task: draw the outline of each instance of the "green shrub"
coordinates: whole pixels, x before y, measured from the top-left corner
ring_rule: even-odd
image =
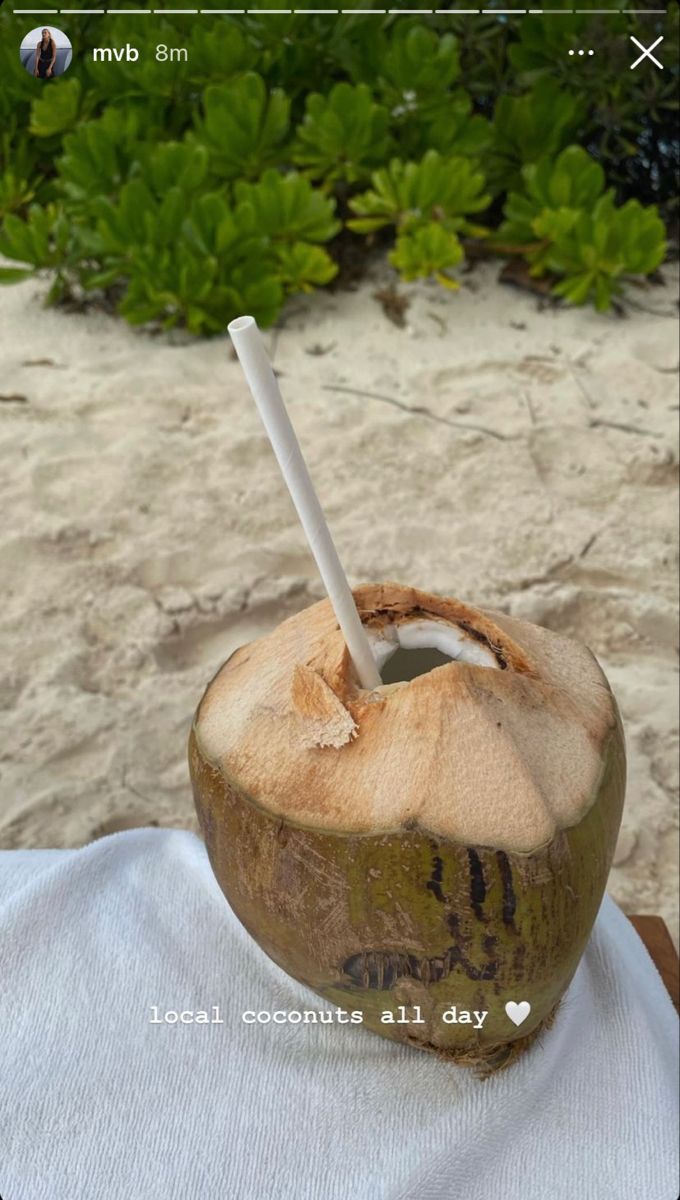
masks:
[[[592,299],[598,311],[606,311],[611,305],[613,298],[621,292],[621,280],[624,275],[649,274],[660,265],[666,250],[663,225],[654,209],[644,208],[635,200],[629,200],[621,208],[615,209],[612,193],[608,193],[599,199],[591,211],[563,209],[543,212],[536,222],[537,234],[549,241],[549,252],[546,259],[546,268],[564,276],[554,287],[555,294],[563,297],[573,304],[582,304]]]
[[[159,321],[165,328],[182,322],[194,334],[218,333],[235,314],[248,309],[266,326],[275,319],[286,295],[329,283],[338,269],[321,244],[336,235],[340,225],[334,218],[335,200],[314,189],[309,181],[295,173],[265,172],[255,185],[239,180],[230,192],[211,190],[211,151],[199,142],[166,143],[152,149],[136,140],[137,122],[112,111],[69,137],[60,167],[61,190],[69,199],[57,205],[31,207],[24,221],[15,215],[6,218],[0,238],[0,253],[23,266],[2,271],[0,282],[20,281],[35,269],[55,269],[54,299],[67,293],[75,283],[86,290],[101,289],[115,291],[119,313],[132,323]]]
[[[305,116],[298,128],[296,144],[293,149],[293,161],[308,170],[310,177],[331,182],[340,179],[353,183],[365,180],[372,169],[385,159],[392,145],[388,130],[390,118],[387,108],[375,102],[368,85],[360,84],[355,87],[346,82],[340,82],[333,87],[327,97],[313,92],[307,99]]]
[[[625,12],[566,14],[552,21],[530,16],[519,22],[517,39],[508,47],[508,60],[520,87],[526,88],[548,79],[581,100],[583,115],[571,140],[578,140],[604,167],[609,185],[614,187],[619,201],[634,195],[643,202],[658,202],[668,214],[677,214],[678,199],[677,176],[679,161],[677,130],[678,98],[678,4],[671,3],[662,23],[648,16],[638,28]],[[648,46],[659,32],[665,34],[661,54],[665,70],[649,69],[631,71],[631,33]],[[567,53],[587,46],[595,49],[595,60]],[[597,8],[625,9],[624,0],[609,0]],[[571,8],[571,0],[559,0],[559,6]]]
[[[280,89],[268,90],[264,81],[259,75],[249,72],[225,84],[209,86],[203,94],[203,114],[196,119],[197,137],[208,147],[215,172],[222,180],[255,179],[268,167],[286,160],[285,150],[290,128],[290,100]]]
[[[571,142],[584,116],[584,103],[581,97],[565,92],[551,79],[540,79],[531,90],[517,97],[507,95],[501,96],[496,105],[493,124],[493,141],[490,153],[489,176],[494,191],[503,191],[521,185],[522,166],[534,163],[545,156],[554,155]]]
[[[523,168],[524,192],[509,194],[505,208],[506,219],[498,231],[498,242],[520,248],[530,264],[531,274],[539,276],[548,272],[562,277],[554,286],[554,293],[573,304],[582,304],[591,299],[600,312],[609,308],[614,297],[621,293],[621,281],[624,276],[649,274],[659,266],[666,252],[665,231],[655,207],[644,208],[634,199],[617,208],[611,190],[606,192],[604,169],[579,146],[567,147],[555,160],[547,158]]]
[[[521,171],[520,192],[509,192],[504,209],[505,220],[498,231],[498,243],[519,249],[531,265],[533,275],[543,271],[549,252],[549,245],[541,240],[537,228],[537,221],[547,213],[562,209],[572,211],[589,210],[604,192],[605,182],[603,169],[581,147],[573,146],[567,148],[555,159],[546,156],[537,163],[528,164]]]
[[[348,229],[370,234],[391,225],[397,233],[396,248],[388,257],[406,280],[432,275],[450,286],[452,280],[443,273],[463,260],[463,250],[458,236],[460,232],[482,232],[467,218],[487,208],[490,196],[484,192],[485,182],[483,173],[474,161],[463,157],[445,157],[430,149],[418,164],[394,158],[389,166],[373,173],[371,190],[350,199],[350,209],[358,215],[347,222]]]
[[[361,233],[371,233],[391,223],[398,229],[437,218],[453,231],[465,228],[467,215],[486,209],[490,197],[484,193],[485,177],[475,161],[462,157],[445,157],[430,149],[418,163],[393,159],[388,167],[375,172],[372,177],[372,189],[350,200],[350,207],[359,217],[347,222],[349,228]]]
[[[608,308],[629,275],[650,274],[662,260],[666,243],[663,223],[654,201],[668,221],[676,210],[671,171],[661,170],[678,152],[671,121],[676,107],[677,55],[670,37],[664,44],[664,72],[630,73],[625,42],[631,29],[646,37],[629,15],[566,14],[551,22],[530,16],[512,23],[488,13],[473,21],[457,15],[393,16],[246,15],[203,22],[167,15],[149,25],[121,16],[115,21],[116,43],[132,40],[141,49],[139,62],[96,63],[78,54],[67,78],[42,91],[21,67],[16,54],[15,17],[0,13],[0,253],[7,259],[0,281],[9,283],[43,271],[51,280],[49,300],[94,290],[129,321],[184,325],[197,334],[220,332],[231,318],[247,308],[264,325],[274,320],[288,295],[326,285],[337,275],[336,246],[353,238],[377,239],[403,280],[429,276],[452,288],[469,244],[484,237],[489,252],[522,254],[532,273],[547,275],[563,300]],[[188,61],[156,62],[154,48],[157,42],[188,46]],[[82,16],[69,26],[81,46],[96,37],[96,19]],[[597,72],[566,50],[590,44],[598,47]]]
[[[455,288],[459,284],[446,272],[460,263],[464,256],[460,241],[456,234],[445,229],[440,223],[429,221],[405,230],[398,234],[394,251],[390,252],[389,259],[393,266],[399,271],[401,278],[407,281],[422,277],[432,276],[440,283],[450,288]]]

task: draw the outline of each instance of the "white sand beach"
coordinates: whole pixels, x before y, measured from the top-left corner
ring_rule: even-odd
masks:
[[[598,315],[592,309],[542,308],[536,297],[497,283],[498,265],[481,264],[455,296],[431,284],[398,285],[408,305],[399,329],[373,296],[394,278],[387,266],[376,267],[356,291],[328,292],[292,301],[275,331],[267,332],[281,386],[352,583],[392,579],[506,611],[585,641],[599,658],[622,709],[629,761],[627,802],[609,890],[627,912],[661,913],[677,939],[678,628],[677,623],[677,270],[665,267],[666,284],[632,291],[630,316]],[[150,337],[103,313],[43,310],[44,284],[0,288],[2,486],[0,649],[0,847],[77,846],[106,833],[146,824],[196,828],[186,762],[188,728],[204,687],[231,650],[322,595],[321,584],[241,373],[224,339],[198,342],[177,334]]]

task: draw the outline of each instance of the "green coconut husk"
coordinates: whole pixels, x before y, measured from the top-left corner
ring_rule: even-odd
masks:
[[[365,1028],[483,1072],[497,1070],[515,1060],[550,1023],[581,958],[604,892],[620,822],[625,786],[625,747],[619,711],[605,677],[590,650],[572,640],[504,615],[394,584],[357,588],[354,599],[379,661],[398,645],[433,645],[458,658],[412,679],[365,691],[358,683],[329,602],[317,603],[233,654],[211,681],[199,705],[190,735],[189,764],[196,806],[213,871],[236,915],[266,953],[283,969],[338,1007],[362,1010]],[[487,1012],[482,1028],[443,1022],[442,1013],[455,1003],[459,1011]],[[423,1024],[385,1024],[383,1014],[418,1005]],[[504,1011],[509,1000],[530,1002],[530,1016],[516,1028]]]

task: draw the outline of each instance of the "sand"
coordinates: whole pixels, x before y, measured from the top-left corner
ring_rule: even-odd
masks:
[[[666,269],[666,285],[634,290],[629,317],[541,306],[536,297],[497,283],[497,267],[478,265],[455,296],[424,282],[398,288],[408,303],[403,330],[390,321],[373,294],[393,281],[390,269],[377,265],[358,289],[295,299],[268,340],[295,425],[352,583],[390,578],[530,619],[586,642],[600,660],[620,704],[630,757],[627,802],[609,890],[627,912],[661,913],[677,940],[677,431],[678,427],[676,270]],[[232,649],[323,595],[312,561],[239,369],[224,341],[193,342],[182,335],[150,336],[100,312],[72,313],[42,309],[43,284],[31,282],[0,290],[2,485],[0,652],[0,846],[78,846],[106,833],[145,824],[196,828],[186,766],[186,743],[192,714],[206,684]]]

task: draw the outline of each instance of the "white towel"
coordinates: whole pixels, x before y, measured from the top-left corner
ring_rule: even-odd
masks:
[[[610,898],[604,901],[589,947],[551,1029],[514,1066],[486,1081],[415,1049],[396,1045],[352,1024],[246,1024],[243,1011],[335,1010],[273,964],[240,926],[217,887],[202,842],[189,832],[145,829],[113,835],[75,851],[3,851],[0,855],[0,1196],[8,1200],[404,1200],[677,1200],[677,1022],[663,983],[638,936]],[[151,1024],[152,1008],[185,1013],[185,1024]],[[216,1005],[222,1024],[186,1024],[188,1012],[211,1011]]]

